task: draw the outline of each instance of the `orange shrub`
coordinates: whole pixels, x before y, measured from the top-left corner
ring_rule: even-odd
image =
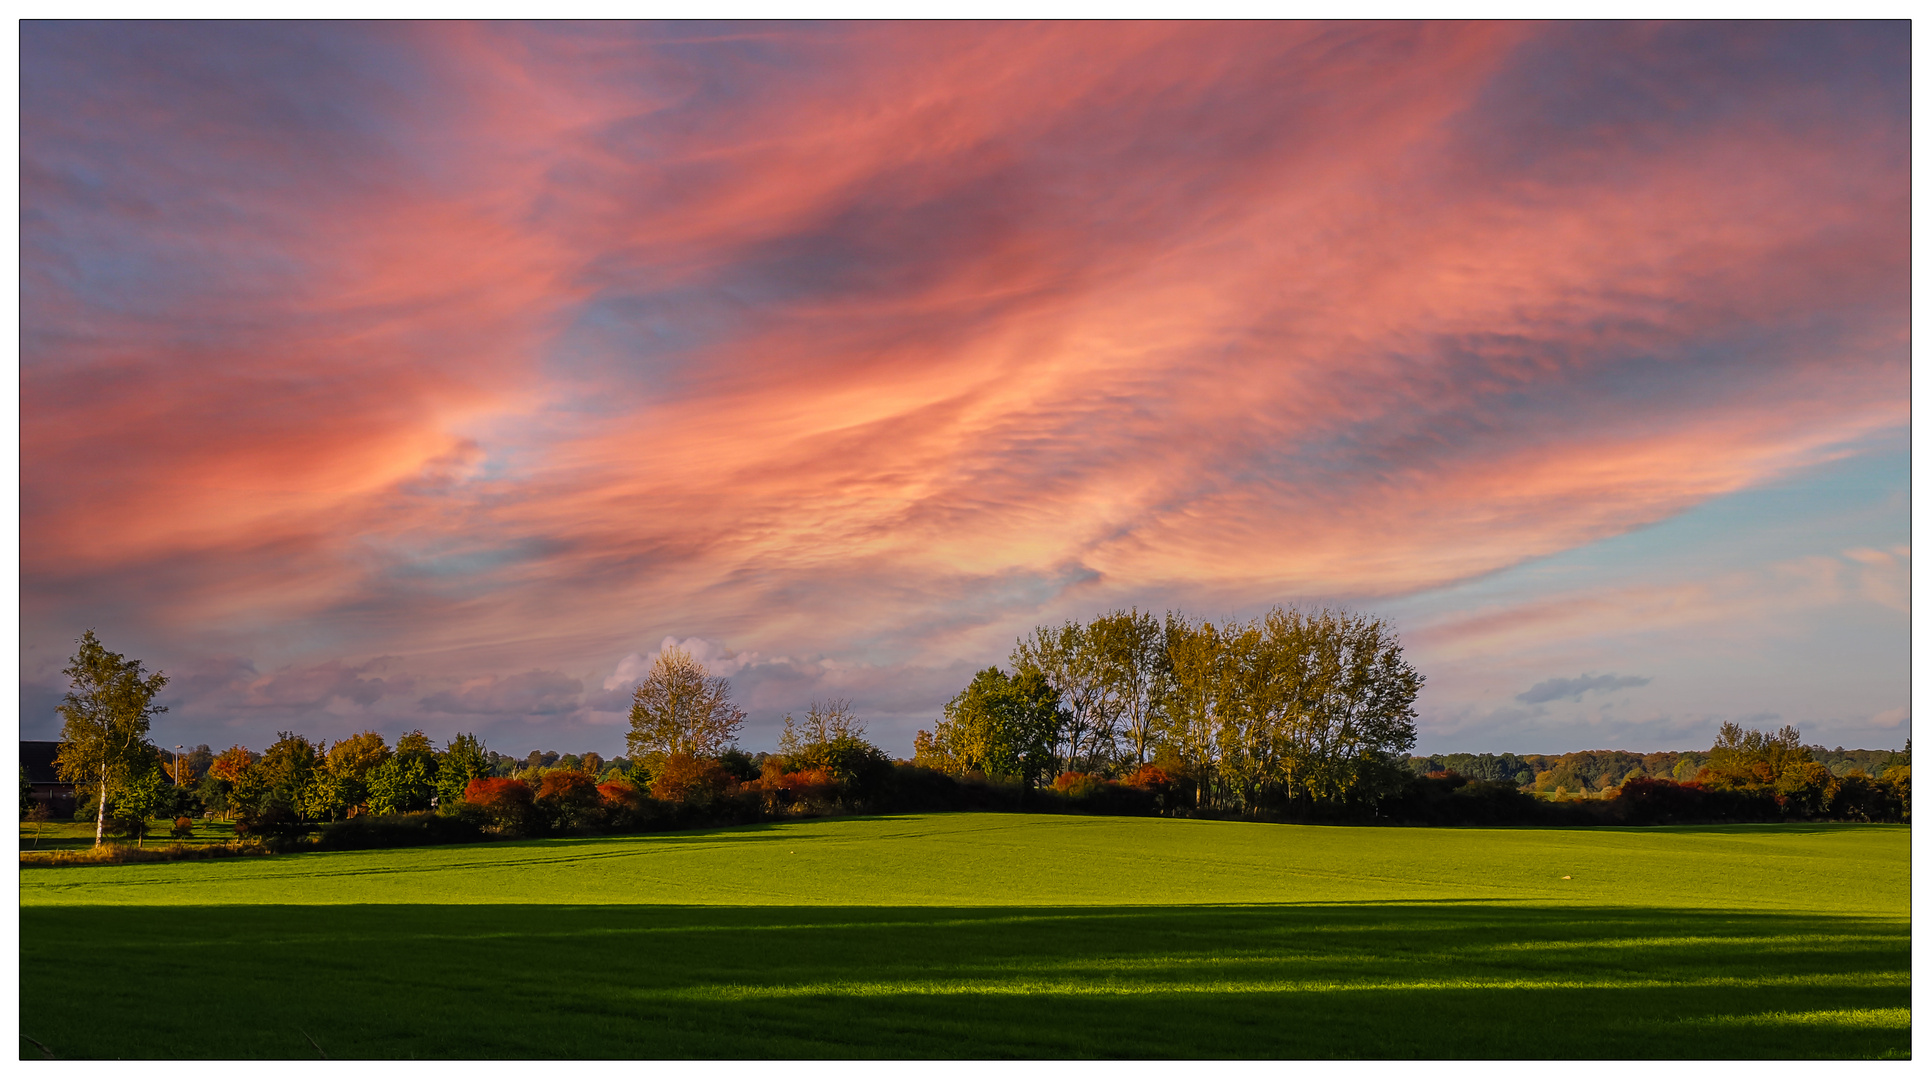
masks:
[[[643,794],[630,784],[622,781],[611,781],[598,786],[597,790],[607,808],[634,808],[642,803]]]
[[[539,801],[594,802],[598,800],[596,779],[588,774],[577,770],[557,769],[543,775],[536,797]]]
[[[1068,771],[1060,774],[1055,780],[1053,786],[1055,790],[1076,798],[1088,796],[1103,789],[1107,783],[1103,778],[1090,774]]]
[[[1156,790],[1166,790],[1173,784],[1173,777],[1164,770],[1152,764],[1143,764],[1122,782],[1128,786]]]
[[[736,780],[715,759],[694,757],[686,754],[673,754],[666,759],[660,772],[653,780],[650,790],[652,797],[665,802],[706,804],[736,787]]]

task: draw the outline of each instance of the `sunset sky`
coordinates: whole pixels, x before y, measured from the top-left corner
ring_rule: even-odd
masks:
[[[1033,625],[1130,606],[1245,619],[1276,605],[1339,605],[1392,618],[1419,671],[1422,752],[1706,749],[1721,721],[1794,726],[1824,745],[1900,747],[1909,735],[1909,25],[1287,24],[26,24],[21,25],[21,637],[23,737],[54,738],[62,667],[84,629],[171,676],[156,742],[264,747],[275,735],[477,731],[498,751],[621,752],[630,685],[667,641],[681,642],[734,681],[749,750],[772,749],[783,713],[848,696],[885,749],[904,756],[947,699]]]

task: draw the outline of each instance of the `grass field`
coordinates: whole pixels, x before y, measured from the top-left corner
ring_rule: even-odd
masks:
[[[40,823],[22,821],[20,825],[20,844],[23,851],[80,850],[93,847],[95,839],[95,824],[90,821],[52,821]],[[157,819],[152,822],[145,843],[150,846],[162,846],[179,843],[195,846],[230,842],[235,838],[234,823],[227,821],[194,819],[192,837],[178,838],[172,836],[173,819]],[[109,835],[109,841],[115,843],[132,843],[124,838]]]
[[[954,814],[818,821],[697,833],[22,871],[21,1029],[62,1056],[265,1056],[330,1057],[1406,1056],[1507,1058],[1908,1056],[1909,1047],[1909,831],[1903,826],[1780,826],[1610,830],[1361,829],[1147,819]]]

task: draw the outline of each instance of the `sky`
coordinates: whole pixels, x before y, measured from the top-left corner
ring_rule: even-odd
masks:
[[[1796,727],[1825,746],[1900,747],[1909,736],[1909,24],[1288,23],[26,24],[21,24],[21,733],[55,738],[64,666],[83,630],[170,676],[156,742],[264,747],[277,733],[476,732],[501,751],[621,752],[630,687],[665,646],[684,646],[732,681],[748,750],[772,749],[784,714],[847,697],[886,750],[905,755],[948,698],[1034,626],[1126,607],[1244,620],[1276,606],[1341,606],[1390,618],[1426,684],[1418,701],[1419,752],[1707,749],[1720,723]]]

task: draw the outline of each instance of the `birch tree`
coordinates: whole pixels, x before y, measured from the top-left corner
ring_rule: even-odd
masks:
[[[61,777],[79,786],[97,786],[96,847],[104,842],[107,808],[117,788],[135,782],[155,760],[155,749],[147,740],[153,716],[167,710],[153,701],[169,680],[162,672],[146,673],[143,663],[105,649],[91,628],[80,639],[79,648],[64,671],[72,686],[56,709],[64,720],[56,766]]]

